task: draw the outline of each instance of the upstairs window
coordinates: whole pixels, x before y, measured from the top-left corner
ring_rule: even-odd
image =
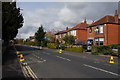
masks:
[[[72,30],[71,33],[71,35],[76,36],[76,30]]]
[[[56,38],[58,38],[58,35],[56,35]]]
[[[103,33],[103,25],[102,25],[100,26],[99,27],[99,33]]]
[[[103,34],[104,33],[103,29],[103,25],[99,25],[98,27],[97,25],[95,32],[96,30],[96,34]]]
[[[90,33],[92,33],[92,27],[90,27],[89,30]]]
[[[62,38],[62,34],[60,34],[60,38]]]

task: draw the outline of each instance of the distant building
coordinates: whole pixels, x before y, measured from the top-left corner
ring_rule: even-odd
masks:
[[[29,41],[34,42],[35,42],[35,36],[30,36],[29,39]]]

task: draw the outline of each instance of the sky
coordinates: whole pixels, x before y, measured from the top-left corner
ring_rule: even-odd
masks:
[[[34,35],[37,30],[41,25],[42,24],[46,32],[47,31],[56,31],[65,30],[67,26],[68,27],[70,28],[84,21],[85,17],[87,19],[87,23],[90,24],[94,21],[98,20],[103,17],[107,15],[111,15],[114,16],[115,9],[116,10],[118,10],[118,2],[17,2],[17,7],[19,7],[23,10],[21,10],[21,14],[23,14],[24,19],[24,23],[22,28],[20,28],[18,34],[16,38],[21,38],[25,39],[30,37],[28,36],[34,36]]]

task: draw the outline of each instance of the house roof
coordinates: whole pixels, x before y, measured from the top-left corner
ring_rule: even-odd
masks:
[[[91,24],[89,27],[96,26],[96,25],[109,24],[120,24],[120,19],[118,19],[118,23],[115,22],[115,20],[114,16],[112,16],[108,15],[104,17]]]
[[[56,35],[60,34],[67,33],[68,30],[62,30],[64,31],[60,31],[54,34]]]
[[[78,30],[83,29],[81,30],[86,30],[86,27],[90,26],[89,25],[83,22],[83,23],[78,24],[73,27],[66,30],[60,31],[55,34],[56,35],[66,33],[69,31],[74,30]]]
[[[81,30],[79,29],[85,30],[87,26],[88,28],[89,25],[85,23],[81,23],[79,24],[78,24],[72,28],[70,30],[69,28],[69,32],[71,30]]]

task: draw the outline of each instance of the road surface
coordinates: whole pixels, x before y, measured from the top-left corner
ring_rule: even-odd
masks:
[[[117,58],[113,58],[115,59],[115,64],[110,64],[109,61],[110,57],[102,56],[93,55],[89,54],[80,53],[65,51],[62,52],[64,53],[59,53],[59,50],[55,49],[52,49],[44,48],[41,50],[36,48],[23,45],[16,45],[16,49],[22,53],[25,59],[25,63],[26,61],[36,75],[40,78],[118,78],[120,76],[118,72],[118,62]]]

